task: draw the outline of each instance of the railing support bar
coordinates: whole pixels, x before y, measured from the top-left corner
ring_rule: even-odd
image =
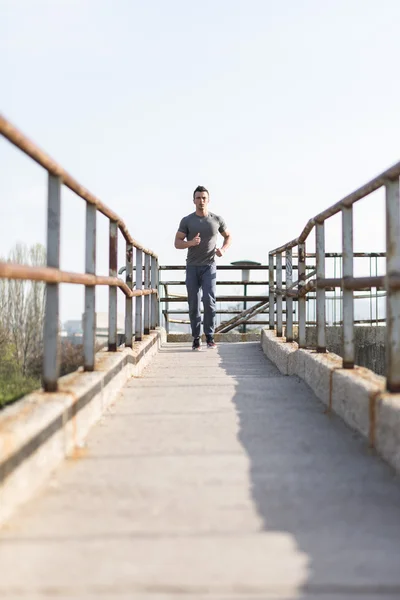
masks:
[[[326,353],[326,333],[325,310],[325,304],[326,290],[317,287],[316,296],[317,328],[317,353]],[[316,272],[317,278],[325,278],[325,227],[324,223],[316,223]]]
[[[286,339],[286,342],[293,342],[293,297],[286,295],[286,331],[285,335]],[[286,251],[286,289],[290,288],[292,283],[292,250],[291,248]]]
[[[277,290],[276,295],[277,317],[277,324],[276,333],[277,337],[282,337],[283,333],[283,316],[282,312],[283,308],[282,303],[283,303],[282,296],[282,253],[277,253],[276,258],[276,272]]]
[[[108,350],[114,353],[117,349],[117,287],[113,287],[109,286],[109,312],[108,345]],[[117,277],[118,245],[118,227],[117,222],[110,220],[109,233],[109,275],[112,277]]]
[[[274,303],[274,254],[269,254],[269,312],[269,329],[274,330],[275,326],[274,309],[273,311]]]
[[[161,313],[160,292],[160,271],[158,259],[157,257],[155,261],[156,265],[156,282],[155,289],[157,290],[156,305],[157,309],[156,310],[156,326],[159,327],[161,322]]]
[[[56,392],[58,387],[59,363],[59,341],[58,337],[59,329],[59,284],[55,283],[46,283],[46,301],[44,325],[44,347],[43,370],[43,387],[46,392]],[[48,182],[47,232],[47,267],[60,268],[60,236],[61,214],[61,182],[59,178],[49,173]]]
[[[298,338],[299,348],[306,348],[306,295],[298,297]],[[299,291],[305,284],[306,278],[306,247],[304,242],[298,245],[298,287]]]
[[[83,324],[84,371],[93,371],[95,367],[95,340],[96,318],[96,310],[95,303],[96,287],[85,285],[85,306]],[[97,211],[95,206],[87,202],[86,205],[86,238],[85,261],[85,272],[88,274],[96,274],[96,225]]]
[[[149,294],[144,297],[144,334],[147,335],[150,333],[150,302],[151,298]],[[145,252],[145,259],[144,282],[144,288],[149,290],[150,286],[150,255]]]
[[[125,347],[132,348],[133,338],[133,301],[132,297],[126,296],[125,305]],[[133,246],[130,242],[126,242],[126,282],[128,286],[132,291],[133,288]]]
[[[400,290],[391,288],[390,281],[392,276],[398,277],[400,274],[400,208],[399,179],[386,184],[386,255],[387,267],[386,288],[387,292],[386,309],[386,369],[387,391],[400,393]]]
[[[168,299],[165,301],[164,320],[164,325],[167,335],[169,332],[170,327],[169,324],[169,316],[168,318],[169,311],[168,292],[168,287],[165,283],[164,285],[164,289],[165,297]]]
[[[151,299],[151,318],[150,327],[153,331],[157,326],[158,311],[157,300],[157,296],[154,294],[152,294]],[[157,264],[156,259],[153,255],[151,258],[151,281],[150,285],[152,289],[157,289]]]
[[[354,309],[353,290],[345,289],[343,284],[342,297],[343,331],[343,368],[350,369],[354,367],[355,357],[354,330]],[[353,278],[353,207],[342,208],[342,242],[343,264],[343,282],[348,278]]]
[[[142,296],[135,297],[135,341],[141,341],[143,337],[143,321],[142,317],[143,305]],[[141,249],[136,249],[136,290],[142,290],[143,286],[143,253]]]

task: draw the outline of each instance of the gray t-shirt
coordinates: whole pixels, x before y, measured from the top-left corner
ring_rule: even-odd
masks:
[[[187,261],[187,265],[205,265],[213,263],[215,259],[215,253],[217,245],[218,232],[221,233],[226,230],[226,225],[222,217],[209,212],[207,216],[201,217],[194,212],[182,219],[179,226],[178,231],[185,234],[187,241],[191,241],[195,237],[197,233],[200,233],[201,241],[199,245],[188,248]]]

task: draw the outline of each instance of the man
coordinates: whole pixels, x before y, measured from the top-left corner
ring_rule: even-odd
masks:
[[[196,207],[195,211],[181,220],[175,239],[175,249],[188,249],[187,257],[186,280],[189,308],[189,314],[193,339],[193,350],[201,350],[200,336],[201,332],[201,289],[203,295],[204,317],[203,327],[206,338],[208,348],[215,348],[214,336],[216,300],[216,269],[215,256],[222,257],[231,243],[231,236],[222,217],[216,215],[208,211],[209,193],[205,187],[198,185],[193,194],[193,201]],[[217,248],[218,231],[224,239],[222,247]]]

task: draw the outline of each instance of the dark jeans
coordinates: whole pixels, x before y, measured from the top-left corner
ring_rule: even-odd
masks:
[[[204,310],[203,329],[206,336],[213,336],[215,327],[216,295],[216,263],[208,265],[197,266],[193,265],[187,265],[186,270],[186,283],[189,307],[189,315],[193,337],[200,337],[201,333],[201,290],[202,295]]]

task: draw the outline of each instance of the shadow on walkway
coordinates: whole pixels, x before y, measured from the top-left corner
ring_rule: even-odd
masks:
[[[288,598],[314,599],[377,598],[400,598],[400,482],[391,468],[369,450],[365,441],[336,417],[327,415],[323,406],[304,382],[297,377],[282,376],[277,369],[264,355],[258,343],[241,344],[240,354],[236,344],[219,344],[218,349],[222,368],[238,382],[234,399],[239,421],[239,439],[250,460],[251,493],[265,530],[284,532],[291,536],[298,551],[308,556],[308,575],[297,595]]]

